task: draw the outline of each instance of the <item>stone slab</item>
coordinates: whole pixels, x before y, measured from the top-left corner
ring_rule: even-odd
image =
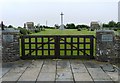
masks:
[[[65,81],[63,80],[69,81],[73,80],[73,77],[71,69],[69,60],[66,61],[64,60],[60,61],[57,61],[57,67],[56,80],[58,81],[62,80]]]
[[[95,83],[92,81],[75,81],[75,83]]]
[[[100,68],[88,68],[88,70],[95,82],[96,81],[112,81],[108,75]]]
[[[55,83],[55,81],[36,81],[38,82],[34,82],[37,83]]]
[[[32,82],[36,81],[38,75],[40,71],[40,68],[27,68],[26,70],[22,75],[18,81],[34,81]]]
[[[94,81],[94,83],[115,83],[112,81]]]
[[[65,72],[71,72],[71,69],[69,68],[65,68],[63,69],[57,69],[57,72],[62,72],[60,73]]]
[[[12,68],[14,64],[15,63],[2,63],[2,67],[1,65],[2,69],[1,67],[2,71],[1,74],[2,72],[2,76],[4,76],[11,68],[12,70]]]
[[[107,73],[112,80],[114,81],[118,81],[119,79],[118,80],[119,76],[118,78],[118,72],[107,72]]]
[[[63,82],[67,83],[66,82],[74,83],[73,78],[56,78],[56,82],[58,83]]]
[[[40,70],[43,63],[43,61],[38,61],[40,60],[35,61],[37,60],[34,60],[30,61],[29,67],[28,65],[27,68],[20,78],[19,79],[18,81],[20,82],[25,81],[32,81],[32,82],[36,81],[38,75]],[[23,67],[27,65],[27,62],[26,65],[22,65]],[[23,64],[25,63],[24,61]],[[28,62],[29,64],[29,61]]]
[[[115,70],[115,68],[110,64],[106,64],[101,66],[104,71],[109,72],[114,72]]]
[[[45,64],[50,65],[56,65],[56,61],[54,60],[48,60],[48,59],[44,61],[44,65],[47,65]]]
[[[41,72],[45,72],[43,73],[47,72],[49,73],[50,72],[56,72],[56,61],[52,61],[48,60],[48,61],[49,62],[45,61],[43,66],[41,70]]]
[[[31,60],[22,60],[14,62],[13,68],[20,68],[27,67],[31,64]]]
[[[2,76],[3,76],[12,68],[2,68]]]
[[[17,81],[22,74],[25,70],[30,64],[30,63],[25,61],[21,61],[21,63],[15,62],[15,64],[14,64],[12,69],[11,67],[11,70],[2,77],[2,81]]]
[[[83,63],[80,61],[76,61],[74,62],[75,61],[71,62],[71,65],[73,73],[86,72],[87,72],[87,70]]]
[[[2,79],[2,81],[17,81],[21,75],[23,73],[21,73],[10,72],[6,74]]]
[[[75,73],[87,73],[87,69],[85,67],[81,68],[82,67],[76,68],[78,67],[74,68],[76,67],[72,68],[74,74]]]
[[[56,77],[57,80],[64,79],[62,80],[69,78],[69,79],[73,79],[73,77],[72,72],[57,72]]]
[[[75,81],[93,81],[90,75],[88,74],[90,73],[74,73],[74,74]]]
[[[100,68],[99,64],[95,64],[94,62],[90,61],[85,61],[84,64],[87,68]]]
[[[58,61],[57,62],[57,69],[61,69],[70,68],[70,62],[67,60],[68,61],[62,60]]]
[[[43,64],[43,60],[33,60],[29,67],[30,68],[41,68],[41,67]]]
[[[73,60],[71,61],[70,59],[71,66],[74,67],[79,67],[77,68],[81,67],[85,67],[82,61],[79,60],[75,61],[77,60]]]
[[[49,72],[47,73],[52,72],[56,72],[56,66],[43,65],[41,72]]]
[[[50,73],[46,72],[48,73],[43,73],[41,72],[38,77],[37,79],[38,83],[40,81],[55,81],[55,73]]]

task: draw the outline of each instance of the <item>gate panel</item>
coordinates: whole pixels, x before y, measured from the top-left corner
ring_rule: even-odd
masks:
[[[55,40],[56,37],[54,36],[22,36],[21,39],[21,43],[22,55],[23,60],[24,59],[31,58],[29,59],[38,58],[55,58],[55,43],[56,45]]]
[[[94,41],[92,40],[94,40],[94,36],[90,36],[86,35],[87,36],[83,35],[85,36],[81,35],[83,36],[79,35],[81,36],[59,36],[60,40],[60,47],[59,51],[60,49],[60,54],[59,58],[93,58]]]
[[[68,58],[72,59],[73,58],[93,58],[94,40],[94,36],[90,35],[81,35],[77,36],[73,35],[69,36],[66,35],[62,36],[56,35],[58,36],[53,36],[49,35],[51,36],[22,36],[21,39],[21,44],[22,58],[25,59],[46,58],[46,59],[51,58],[62,58],[60,59]]]

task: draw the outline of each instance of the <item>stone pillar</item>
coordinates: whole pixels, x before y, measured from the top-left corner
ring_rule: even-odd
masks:
[[[97,42],[96,51],[96,59],[100,61],[107,61],[111,62],[112,60],[110,59],[116,59],[114,58],[118,55],[116,54],[117,52],[114,47],[115,46],[115,42],[114,31],[108,30],[98,30],[96,33],[96,39],[97,37],[96,44]]]
[[[2,30],[0,28],[0,72],[1,72],[0,76],[2,76],[2,33],[1,32]],[[2,78],[0,81],[2,83]]]
[[[115,39],[116,41],[115,46],[115,50],[117,51],[116,55],[117,53],[117,59],[118,57],[117,61],[116,59],[117,63],[120,63],[120,34],[118,37],[117,35]]]
[[[5,62],[10,62],[15,61],[20,59],[19,56],[20,58],[19,51],[19,31],[17,30],[3,30],[2,33],[2,61]]]

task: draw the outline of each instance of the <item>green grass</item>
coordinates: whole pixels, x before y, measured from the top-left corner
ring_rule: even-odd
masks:
[[[76,29],[72,29],[66,30],[68,29],[64,30],[51,29],[47,29],[44,31],[42,31],[38,33],[30,34],[33,35],[94,35],[95,37],[95,32],[97,31],[86,31],[88,30],[77,31]],[[62,50],[60,50],[60,55],[63,56],[64,56],[64,52],[66,51]],[[71,53],[71,52],[69,49],[67,52],[66,50],[67,55],[70,55]],[[77,52],[75,49],[73,52],[74,55],[77,56]],[[54,55],[55,51],[54,53],[54,50],[51,50],[50,53],[52,55]],[[71,48],[71,45],[67,44],[66,47],[67,45],[67,49]],[[64,49],[65,48],[64,45],[61,44],[60,47],[62,49],[63,48]],[[39,55],[42,55],[42,53],[40,49],[38,52]],[[33,38],[32,37],[31,42],[35,42],[35,38]],[[25,48],[29,48],[29,44],[27,44],[26,43]],[[35,48],[35,44],[30,45],[33,47],[30,47],[34,49]],[[44,45],[44,49],[45,47],[47,49],[48,47],[48,45]],[[49,51],[46,51],[48,50],[44,51],[47,56],[48,52]],[[26,39],[25,38],[25,42],[28,42],[30,40]],[[49,40],[45,39],[44,38],[44,42],[47,42]],[[29,52],[30,51],[25,51],[25,54],[28,54]],[[77,39],[73,39],[74,42],[77,42]],[[87,48],[90,48],[90,45],[86,45]],[[86,51],[87,54],[90,54],[90,51]],[[54,48],[53,44],[52,46],[51,44],[50,48]],[[34,55],[36,54],[35,51],[31,54]],[[70,40],[68,37],[67,42],[70,42]],[[85,41],[89,42],[91,40],[88,39]],[[78,52],[82,55],[84,54],[82,52]],[[80,48],[83,48],[83,45],[81,45]],[[40,42],[41,42],[40,38],[39,40],[36,40]],[[37,47],[41,46],[41,45],[40,43]],[[76,46],[78,45],[74,44],[75,47],[78,47]],[[80,39],[80,41],[83,41],[83,39]],[[21,50],[20,51],[20,56],[21,54]],[[55,42],[53,41],[55,40],[51,41],[51,42]],[[94,47],[94,51],[95,53],[95,49]],[[64,41],[59,41],[62,42]],[[75,48],[73,47],[74,50]],[[21,46],[19,47],[21,48]]]
[[[77,31],[77,29],[67,29],[63,30],[53,29],[47,29],[44,31],[39,32],[41,33],[35,33],[30,35],[95,35],[96,31],[86,31],[88,30]]]

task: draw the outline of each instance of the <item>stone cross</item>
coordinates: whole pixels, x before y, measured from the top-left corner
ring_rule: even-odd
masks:
[[[65,15],[61,12],[60,16],[61,14],[61,23],[60,30],[64,30],[63,19],[63,15]]]
[[[61,14],[61,26],[63,23],[63,15],[65,15],[61,12],[60,16]]]

